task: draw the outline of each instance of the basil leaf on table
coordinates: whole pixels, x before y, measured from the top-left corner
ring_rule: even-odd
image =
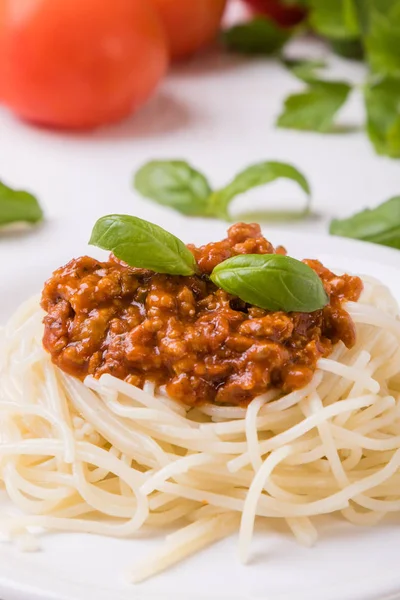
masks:
[[[279,51],[290,37],[290,31],[279,28],[273,21],[263,17],[257,17],[248,22],[234,26],[222,33],[222,40],[228,49],[244,54],[257,55],[270,55]]]
[[[297,260],[287,256],[270,254],[272,255],[241,255],[233,257],[219,264],[212,272],[211,278],[214,283],[229,293],[238,297],[244,301],[267,310],[276,311],[282,310],[286,312],[312,312],[322,308],[328,304],[329,300],[320,278],[309,266]]]
[[[312,27],[315,31],[323,36],[330,38],[338,38],[345,39],[358,37],[360,33],[360,27],[357,8],[354,0],[310,0],[310,15],[309,20]]]
[[[333,51],[338,55],[344,58],[352,59],[357,60],[362,60],[365,54],[363,45],[360,39],[351,39],[347,40],[337,39],[332,39],[331,44]]]
[[[115,256],[132,267],[148,269],[160,273],[188,276],[196,273],[197,267],[194,257],[182,241],[162,228],[149,222],[133,216],[113,214],[101,218],[95,223],[89,243],[100,248],[113,252]]]
[[[195,216],[204,215],[207,209],[207,202],[211,192],[210,186],[205,176],[182,160],[155,160],[146,164],[137,171],[134,181],[134,186],[143,196],[151,199],[162,205],[174,208],[183,214]]]
[[[268,161],[252,165],[240,173],[225,187],[215,192],[210,199],[210,211],[214,214],[225,219],[229,219],[228,207],[235,197],[252,189],[272,182],[281,178],[292,180],[298,184],[307,196],[306,208],[299,212],[305,215],[309,213],[311,189],[303,174],[291,165],[284,163],[273,161]]]
[[[327,65],[326,61],[322,60],[306,60],[288,59],[284,59],[283,62],[286,67],[290,70],[290,72],[298,78],[306,83],[311,83],[319,79],[317,75],[315,71],[325,68]]]
[[[387,76],[400,77],[400,3],[393,4],[392,8],[384,12],[376,9],[372,9],[369,23],[369,31],[366,37],[366,46],[368,59],[373,71],[382,76]]]
[[[285,100],[284,109],[277,121],[278,127],[293,129],[326,133],[333,131],[334,119],[336,114],[346,101],[351,90],[351,86],[345,82],[339,82],[316,80],[312,80],[305,91],[291,95]]]
[[[4,226],[22,222],[33,224],[40,222],[43,218],[43,212],[36,198],[28,192],[22,191],[16,191],[0,182],[0,226]]]
[[[386,78],[377,83],[373,83],[366,86],[364,91],[364,95],[367,113],[367,128],[368,134],[378,154],[385,155],[394,158],[400,158],[400,79]]]
[[[188,216],[199,216],[231,220],[228,208],[234,197],[251,189],[271,182],[281,178],[290,179],[298,183],[308,196],[306,206],[303,210],[290,212],[276,210],[264,212],[262,216],[277,220],[281,220],[305,217],[309,213],[310,199],[310,187],[304,176],[294,167],[288,164],[274,161],[268,161],[251,166],[240,173],[225,187],[213,192],[204,176],[184,162],[174,160],[170,161],[153,161],[143,166],[135,176],[135,187],[142,195],[159,203],[172,208]]]
[[[373,209],[366,209],[346,219],[336,220],[332,221],[330,227],[330,234],[339,236],[366,241],[400,249],[400,195],[387,201]]]

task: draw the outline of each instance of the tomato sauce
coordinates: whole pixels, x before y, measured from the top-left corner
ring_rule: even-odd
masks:
[[[234,255],[247,254],[286,253],[282,247],[274,248],[262,235],[258,225],[238,223],[229,228],[227,239],[200,247],[189,246],[199,266],[200,274],[189,277],[165,275],[129,267],[111,255],[107,262],[100,262],[87,256],[76,259],[55,271],[44,287],[41,305],[45,311],[43,344],[57,366],[68,373],[83,380],[88,373],[98,378],[106,372],[141,388],[147,380],[164,387],[171,397],[192,406],[208,402],[233,405],[245,405],[255,397],[274,387],[285,393],[301,388],[311,381],[319,358],[328,356],[337,342],[341,341],[349,348],[355,344],[355,326],[342,304],[347,301],[357,301],[363,289],[361,279],[348,275],[336,276],[316,260],[304,261],[318,273],[331,300],[325,308],[311,313],[271,312],[248,304],[216,287],[208,276],[216,265]]]

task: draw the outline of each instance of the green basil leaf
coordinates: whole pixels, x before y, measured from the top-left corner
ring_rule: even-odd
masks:
[[[290,31],[279,28],[273,21],[263,17],[257,17],[248,22],[234,26],[222,33],[222,40],[228,49],[244,54],[261,55],[270,55],[278,52],[290,37]]]
[[[291,165],[279,162],[270,161],[252,165],[240,173],[225,187],[215,192],[210,199],[210,211],[222,218],[229,219],[228,206],[235,197],[252,189],[272,182],[281,178],[288,179],[298,183],[307,196],[307,203],[305,208],[302,212],[305,216],[309,212],[311,189],[304,175]]]
[[[328,304],[329,300],[320,278],[309,266],[293,258],[281,255],[240,255],[231,258],[219,264],[212,272],[211,279],[215,284],[231,294],[237,296],[246,302],[271,311],[300,312],[312,312],[322,308]]]
[[[351,90],[351,86],[344,82],[322,81],[314,80],[305,91],[290,96],[285,100],[284,109],[277,121],[278,127],[325,133],[335,131],[333,126],[335,116],[339,109],[343,106],[347,99]]]
[[[310,0],[310,23],[314,30],[325,37],[332,38],[354,38],[360,36],[360,29],[357,8],[354,0]]]
[[[330,41],[333,50],[336,54],[345,58],[356,60],[362,60],[364,57],[364,47],[360,39],[334,39]]]
[[[366,86],[364,92],[367,115],[367,128],[368,134],[378,154],[385,155],[394,158],[400,158],[400,80],[391,78],[386,78],[377,83],[373,83]]]
[[[397,249],[400,249],[400,226],[392,229],[375,236],[371,236],[367,241],[381,245]]]
[[[291,72],[294,75],[299,79],[307,83],[312,83],[318,79],[316,71],[326,67],[327,65],[326,61],[320,60],[308,60],[286,59],[283,61],[285,65]]]
[[[207,204],[211,191],[208,181],[203,175],[183,160],[154,160],[141,167],[136,174],[134,180],[134,186],[140,194],[162,205],[171,207],[186,215],[195,216],[204,216],[207,212]]]
[[[366,44],[367,54],[372,70],[381,75],[386,76],[400,77],[400,4],[398,3],[385,13],[375,9],[372,9],[369,22],[369,32],[366,38]]]
[[[14,190],[0,182],[0,226],[5,226],[14,223],[22,222],[34,224],[40,222],[43,218],[43,212],[36,198],[28,192]]]
[[[369,29],[370,15],[370,11],[371,7],[370,6],[371,0],[354,0],[355,7],[360,28],[361,33],[364,37],[368,33]]]
[[[149,222],[133,216],[115,214],[102,217],[95,223],[89,243],[100,248],[113,252],[115,256],[132,267],[148,269],[160,273],[188,276],[194,274],[197,269],[194,257],[182,241],[162,228]]]
[[[391,247],[400,248],[400,195],[387,201],[373,209],[366,209],[346,219],[336,219],[331,222],[330,227],[330,233],[334,235],[371,242]]]

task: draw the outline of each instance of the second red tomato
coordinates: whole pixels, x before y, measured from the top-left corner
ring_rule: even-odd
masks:
[[[165,26],[169,40],[171,56],[174,59],[181,59],[192,54],[208,45],[217,35],[226,4],[227,0],[152,0],[153,4],[157,7]]]

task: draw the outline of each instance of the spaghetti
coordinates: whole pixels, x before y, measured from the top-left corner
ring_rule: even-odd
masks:
[[[118,537],[133,537],[140,528],[186,523],[167,537],[161,549],[132,570],[128,576],[135,581],[147,578],[230,533],[239,531],[240,557],[247,562],[256,517],[284,519],[300,543],[312,545],[317,537],[312,517],[340,511],[345,519],[358,524],[376,524],[388,513],[400,510],[400,322],[397,304],[387,289],[372,279],[364,278],[364,292],[359,302],[344,305],[357,327],[357,342],[350,350],[340,341],[329,357],[321,359],[309,385],[285,395],[273,389],[253,400],[248,407],[204,404],[194,408],[169,398],[163,388],[147,382],[142,390],[107,373],[96,379],[88,375],[83,382],[59,370],[42,347],[43,315],[37,297],[23,305],[2,331],[0,386],[0,477],[10,498],[22,513],[1,520],[9,535],[25,539],[33,525],[47,529],[90,533]]]

